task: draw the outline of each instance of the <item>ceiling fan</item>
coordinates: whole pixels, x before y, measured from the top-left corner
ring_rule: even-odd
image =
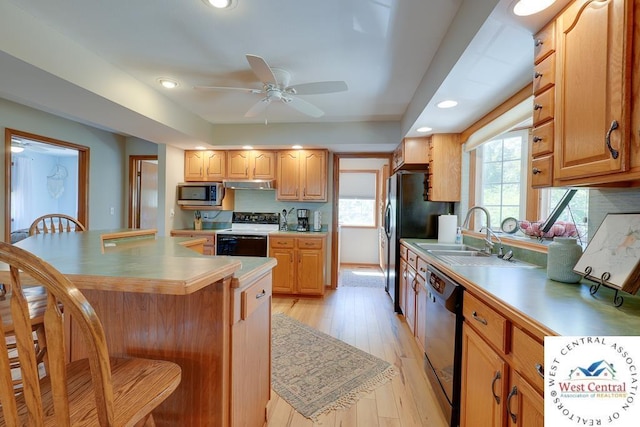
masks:
[[[254,94],[265,95],[245,113],[245,117],[254,117],[261,113],[273,102],[281,102],[306,115],[317,118],[323,116],[324,112],[314,105],[296,96],[334,93],[348,90],[347,84],[343,81],[329,81],[306,83],[289,86],[290,78],[290,73],[285,70],[277,68],[271,68],[262,57],[247,54],[246,58],[255,75],[259,78],[263,85],[262,89],[212,86],[194,86],[198,90],[231,91],[239,91]]]

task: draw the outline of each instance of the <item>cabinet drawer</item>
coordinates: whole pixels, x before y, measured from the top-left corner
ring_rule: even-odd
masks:
[[[548,89],[552,88],[555,83],[555,55],[554,52],[534,67],[533,90],[534,94],[537,95]]]
[[[299,238],[298,241],[298,248],[301,249],[322,249],[323,245],[323,240],[318,238]]]
[[[246,320],[261,304],[270,304],[272,290],[271,275],[266,275],[255,283],[242,292],[241,299],[241,320]]]
[[[531,153],[533,157],[537,157],[541,155],[553,153],[554,144],[554,121],[550,121],[541,126],[534,128],[530,134],[531,144]]]
[[[542,393],[544,386],[544,352],[543,345],[518,328],[512,327],[511,345],[513,360],[512,364],[514,368],[534,386]]]
[[[415,270],[417,270],[417,261],[418,257],[417,257],[416,253],[408,249],[407,250],[407,263]]]
[[[551,21],[548,25],[535,35],[534,40],[534,63],[537,64],[546,57],[550,54],[555,51],[555,22]]]
[[[208,235],[206,236],[200,236],[206,238],[206,242],[205,245],[209,245],[214,246],[215,244],[215,235]]]
[[[464,292],[463,313],[465,322],[471,326],[481,334],[485,339],[493,344],[504,353],[506,350],[507,324],[507,320],[502,316],[469,293]]]
[[[423,259],[419,257],[418,256],[417,265],[417,273],[424,279],[426,279],[426,273],[428,262]]]
[[[269,244],[271,248],[293,248],[294,246],[294,242],[295,242],[294,238],[280,237],[269,237]]]
[[[553,167],[553,155],[544,157],[533,159],[531,163],[532,167],[532,177],[531,184],[533,188],[548,187],[552,185],[552,181],[553,177],[552,175]]]
[[[534,127],[535,127],[545,122],[551,120],[554,116],[555,102],[555,98],[554,96],[555,92],[553,89],[549,89],[534,97],[533,123]]]

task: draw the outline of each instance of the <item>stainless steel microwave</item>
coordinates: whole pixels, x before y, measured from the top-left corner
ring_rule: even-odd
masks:
[[[177,202],[179,205],[194,206],[221,206],[224,195],[224,188],[222,183],[216,182],[194,182],[192,183],[181,183],[177,185]]]

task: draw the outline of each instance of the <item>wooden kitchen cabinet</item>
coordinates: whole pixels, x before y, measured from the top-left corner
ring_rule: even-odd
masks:
[[[325,288],[325,257],[326,237],[306,237],[270,236],[269,241],[269,256],[276,258],[278,264],[273,270],[273,292],[279,294],[323,295]]]
[[[429,162],[429,155],[428,138],[424,137],[418,138],[404,138],[395,150],[394,149],[392,160],[393,172],[400,170],[426,170]]]
[[[542,343],[537,341],[522,329],[511,323],[505,315],[491,307],[469,292],[464,293],[463,313],[464,319],[462,345],[461,426],[521,426],[534,427],[543,426],[544,416],[543,394],[544,353]]]
[[[227,179],[275,179],[276,171],[276,151],[245,150],[239,151],[227,151]]]
[[[461,176],[462,150],[460,142],[459,134],[434,134],[428,139],[429,157],[427,199],[431,201],[453,202],[460,201],[461,197]]]
[[[226,176],[226,151],[204,150],[186,150],[184,156],[185,165],[184,166],[184,178],[185,182],[194,181],[208,182],[215,181],[222,181]]]
[[[533,82],[534,97],[533,122],[533,128],[529,133],[530,169],[531,176],[530,181],[532,188],[541,188],[553,186],[553,170],[555,95],[556,91],[555,87],[556,41],[556,25],[553,21],[547,25],[534,37],[535,49],[535,60]]]
[[[483,426],[488,427],[503,427],[505,411],[504,406],[506,394],[507,364],[476,332],[465,323],[462,332],[461,408],[460,427],[467,427]]]
[[[278,152],[277,162],[276,187],[276,199],[290,201],[304,201],[327,202],[327,183],[328,151],[324,150],[289,150]]]
[[[634,25],[632,18],[635,2],[631,0],[612,0],[606,3],[586,0],[575,0],[534,37],[536,42],[534,81],[534,128],[531,134],[531,166],[533,187],[622,184],[628,186],[640,184],[640,135],[630,130],[640,128],[639,103],[632,103],[632,94],[639,92],[638,68],[633,66],[640,58],[640,46],[635,42],[640,34],[640,25]]]
[[[231,402],[231,420],[230,425],[250,427],[264,425],[266,420],[266,406],[270,399],[271,387],[271,319],[272,279],[271,274],[267,274],[245,289],[235,289],[233,296],[233,313],[231,351],[231,375],[232,379]]]
[[[407,291],[409,287],[407,279],[408,279],[407,273],[408,267],[407,263],[406,258],[401,258],[399,266],[399,287],[398,306],[402,314],[406,313],[407,307],[406,309]]]

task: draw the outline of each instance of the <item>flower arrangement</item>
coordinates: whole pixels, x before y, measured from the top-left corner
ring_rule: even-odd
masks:
[[[539,229],[544,223],[544,221],[529,222],[529,221],[524,220],[519,223],[521,231],[528,236],[540,238],[552,238],[556,236],[563,237],[578,237],[579,234],[575,224],[573,222],[561,221],[556,221],[547,232],[543,232]]]

